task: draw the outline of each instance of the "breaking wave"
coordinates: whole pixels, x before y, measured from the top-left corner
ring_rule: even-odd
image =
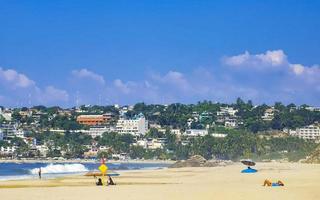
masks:
[[[82,164],[50,164],[46,166],[41,168],[41,172],[44,174],[56,174],[73,173],[77,173],[90,171]],[[31,169],[30,172],[32,174],[37,174],[39,170],[39,168],[33,168],[35,169]]]

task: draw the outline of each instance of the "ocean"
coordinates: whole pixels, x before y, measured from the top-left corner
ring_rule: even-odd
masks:
[[[43,179],[46,179],[75,174],[84,174],[90,171],[98,171],[98,167],[100,166],[100,163],[43,163],[39,162],[35,163],[17,163],[12,162],[7,163],[0,163],[0,181],[7,180],[32,179],[38,179],[38,171],[41,166],[42,175]],[[140,163],[120,162],[118,163],[107,163],[108,170],[115,171],[119,173],[124,170],[135,170],[150,169],[165,168],[170,165],[166,163]]]

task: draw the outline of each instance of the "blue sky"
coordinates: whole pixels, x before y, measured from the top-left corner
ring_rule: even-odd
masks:
[[[205,99],[215,101],[232,102],[239,96],[246,100],[251,99],[256,103],[272,103],[279,100],[288,103],[320,105],[320,59],[320,1],[314,1],[221,1],[163,1],[61,1],[32,1],[0,0],[0,105],[10,106],[35,105],[40,104],[49,105],[72,106],[76,104],[128,104],[144,101],[148,103],[170,103],[174,102],[193,103]]]

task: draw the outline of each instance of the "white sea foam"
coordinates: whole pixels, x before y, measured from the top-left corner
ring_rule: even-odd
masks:
[[[14,176],[0,176],[0,181],[15,180],[31,179],[35,178],[34,177],[30,175],[19,175]]]
[[[41,168],[41,172],[44,174],[58,174],[73,173],[77,173],[90,171],[83,165],[81,164],[50,164],[46,166]],[[37,174],[39,170],[39,168],[33,168],[35,169],[31,169],[30,172],[32,174]]]

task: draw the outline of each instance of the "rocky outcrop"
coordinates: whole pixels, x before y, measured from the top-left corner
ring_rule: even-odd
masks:
[[[192,167],[209,167],[224,166],[231,163],[231,161],[210,160],[209,161],[207,160],[203,157],[199,155],[195,155],[186,160],[182,161],[178,161],[169,167],[171,168],[175,168]]]

